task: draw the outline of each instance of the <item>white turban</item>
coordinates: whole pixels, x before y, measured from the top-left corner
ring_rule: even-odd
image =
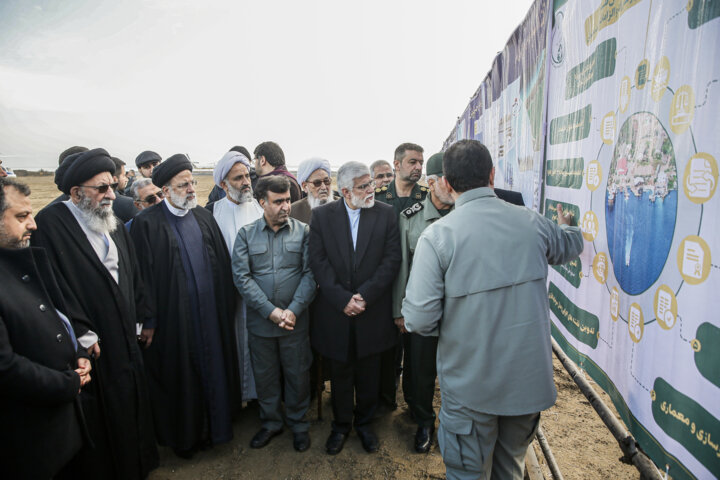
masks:
[[[224,155],[216,165],[213,172],[213,177],[216,185],[220,188],[220,183],[224,180],[231,168],[238,162],[244,164],[250,171],[250,162],[246,156],[238,152],[230,151]]]
[[[302,185],[313,172],[319,169],[323,169],[331,176],[331,167],[329,161],[324,159],[318,158],[311,158],[306,160],[305,160],[299,164],[297,174],[297,178],[298,182]]]

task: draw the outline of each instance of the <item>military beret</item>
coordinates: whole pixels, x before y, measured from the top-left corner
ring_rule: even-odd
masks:
[[[137,167],[139,168],[144,165],[151,162],[156,161],[161,163],[162,159],[159,154],[153,151],[142,151],[136,158],[135,162]]]
[[[154,168],[152,175],[152,180],[153,184],[160,188],[167,184],[175,175],[185,170],[193,170],[192,164],[185,154],[175,154],[164,161]]]
[[[60,188],[62,192],[68,195],[72,187],[81,185],[86,181],[103,172],[107,172],[114,176],[116,167],[108,152],[101,148],[97,148],[78,154],[76,158],[74,154],[63,161],[63,166],[70,158],[74,158],[63,174],[61,172],[61,183]]]

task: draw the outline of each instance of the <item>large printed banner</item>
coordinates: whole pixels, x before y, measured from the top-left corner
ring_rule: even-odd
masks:
[[[554,6],[538,0],[495,62],[444,147],[462,138],[474,138],[488,145],[495,161],[497,186],[522,191],[526,203],[553,219],[559,202],[579,220],[585,240],[585,249],[579,260],[550,269],[548,291],[553,335],[566,353],[608,393],[633,436],[662,472],[676,478],[720,478],[720,193],[717,188],[720,153],[720,0],[555,0]],[[537,145],[537,132],[544,136],[544,146]],[[553,31],[546,35],[543,25],[549,21]]]
[[[548,73],[548,91],[544,214],[553,218],[558,202],[574,212],[583,230],[586,248],[578,261],[550,270],[549,295],[553,334],[564,350],[610,394],[618,411],[644,451],[674,479],[720,477],[720,194],[717,190],[720,141],[720,2],[712,0],[668,1],[646,0],[555,0]]]
[[[535,209],[540,207],[542,183],[544,140],[543,123],[545,116],[546,78],[546,52],[551,8],[548,0],[537,0],[530,9],[525,20],[515,31],[502,52],[496,57],[491,70],[473,96],[470,103],[458,121],[455,129],[447,139],[443,149],[460,139],[477,139],[488,147],[496,166],[495,187],[521,192],[526,205]]]

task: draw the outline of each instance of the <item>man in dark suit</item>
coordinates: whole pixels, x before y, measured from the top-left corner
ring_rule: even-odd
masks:
[[[374,201],[374,185],[367,166],[358,162],[348,162],[338,170],[338,183],[343,199],[313,209],[310,239],[310,264],[319,287],[311,329],[311,341],[314,348],[324,357],[329,359],[332,393],[333,421],[331,433],[326,443],[327,454],[340,453],[353,424],[365,450],[370,453],[378,451],[378,441],[370,426],[379,396],[380,353],[392,347],[397,338],[392,318],[391,287],[399,268],[401,255],[396,216],[392,207]]]
[[[113,184],[117,185],[114,189],[116,198],[113,202],[112,208],[115,214],[124,224],[134,217],[139,211],[136,207],[132,198],[123,194],[128,182],[125,170],[125,162],[115,157],[111,157],[115,165],[116,169],[113,175]]]
[[[52,478],[82,447],[85,435],[78,397],[80,388],[90,380],[90,363],[87,353],[78,345],[64,299],[56,282],[46,255],[42,249],[28,247],[31,233],[36,229],[27,186],[12,179],[1,178],[0,183],[0,300],[0,423],[2,430],[0,437],[0,468],[3,478]]]

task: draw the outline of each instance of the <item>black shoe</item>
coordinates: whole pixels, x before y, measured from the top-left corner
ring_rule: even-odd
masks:
[[[376,453],[379,449],[379,444],[377,436],[370,430],[356,430],[357,434],[361,441],[362,445],[366,452],[371,453]]]
[[[308,432],[293,432],[293,446],[295,450],[299,452],[303,452],[309,449],[311,442],[310,437]]]
[[[274,437],[282,433],[282,428],[275,431],[271,431],[265,428],[263,428],[255,434],[250,443],[250,448],[262,448],[266,446],[270,441]]]
[[[418,453],[428,453],[431,447],[432,443],[432,438],[434,431],[434,427],[418,427],[415,436],[415,451]]]
[[[183,459],[187,460],[191,459],[194,455],[196,453],[197,449],[193,447],[194,448],[187,449],[183,449],[173,448],[173,451],[176,456]]]
[[[325,448],[327,453],[331,455],[335,455],[342,451],[345,442],[347,438],[348,434],[339,432],[332,431],[326,442]]]

